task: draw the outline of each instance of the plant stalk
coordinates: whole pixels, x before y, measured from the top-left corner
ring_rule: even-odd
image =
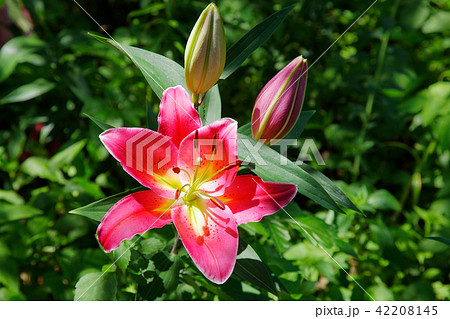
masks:
[[[178,251],[180,247],[179,243],[180,239],[180,237],[178,233],[175,238],[174,242],[172,246],[172,248],[170,252],[170,255],[173,256],[177,255]]]
[[[199,98],[199,94],[197,94],[193,93],[192,96],[191,100],[193,103],[196,110],[198,111],[198,106],[200,105]]]

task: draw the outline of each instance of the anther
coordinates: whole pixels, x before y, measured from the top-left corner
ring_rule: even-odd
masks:
[[[221,201],[218,199],[214,197],[211,197],[210,199],[212,203],[216,205],[219,209],[224,210],[225,210],[225,204]]]
[[[194,142],[194,148],[197,149],[198,149],[199,145],[198,140],[199,139],[198,134],[198,130],[195,131]]]
[[[228,170],[233,168],[238,167],[244,162],[240,160],[237,160],[235,163],[231,164],[229,164],[226,168],[225,166],[224,170]]]
[[[214,136],[213,140],[212,149],[211,148],[212,153],[215,153],[216,152],[217,142],[217,137],[218,139],[217,132]]]

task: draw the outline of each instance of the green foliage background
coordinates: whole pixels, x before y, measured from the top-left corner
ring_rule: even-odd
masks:
[[[326,50],[369,5],[372,1],[217,1],[225,26],[228,47],[271,13],[291,4],[297,4],[284,22],[264,45],[253,53],[240,69],[220,84],[223,115],[236,118],[241,126],[249,121],[255,97],[270,78],[296,56],[303,55],[310,64],[304,110],[316,110],[299,141],[313,137],[325,159],[326,166],[313,165],[335,181],[366,216],[347,211],[347,215],[326,210],[300,194],[286,209],[303,228],[282,212],[239,228],[240,234],[266,264],[275,289],[236,272],[223,286],[211,284],[199,273],[182,248],[176,256],[170,254],[174,233],[171,226],[146,233],[134,249],[126,251],[128,241],[116,253],[106,254],[100,249],[95,237],[97,223],[68,212],[91,202],[138,186],[107,153],[97,137],[101,131],[84,113],[115,126],[146,126],[146,102],[157,112],[159,101],[135,66],[116,50],[88,36],[88,32],[102,34],[100,30],[73,1],[22,0],[34,23],[32,34],[23,37],[16,26],[10,27],[15,35],[0,51],[0,300],[71,300],[75,299],[120,300],[190,300],[195,299],[218,300],[371,300],[337,264],[335,260],[377,300],[450,300],[450,294],[450,151],[450,24],[450,2],[443,0],[378,1],[331,49]],[[79,2],[118,42],[159,53],[183,64],[184,47],[191,29],[207,1],[100,0]],[[87,294],[82,293],[104,270],[108,270]],[[289,154],[296,157],[300,148],[291,147]],[[123,257],[113,266],[112,262],[125,251]]]

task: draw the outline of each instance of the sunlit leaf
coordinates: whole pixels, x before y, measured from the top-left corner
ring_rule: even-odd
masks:
[[[119,247],[112,252],[111,253],[116,266],[117,265],[124,273],[127,268],[129,264],[131,256],[131,249],[130,251],[131,246],[130,241],[126,240],[121,243]]]
[[[68,147],[61,151],[60,151],[51,158],[49,163],[51,167],[57,168],[61,168],[63,165],[70,164],[79,153],[84,147],[86,145],[87,141],[88,140],[82,140],[77,142],[76,142]]]
[[[18,63],[22,63],[27,62],[36,65],[40,65],[45,63],[44,59],[41,55],[35,54],[36,51],[46,46],[45,42],[33,36],[18,36],[7,42],[0,50],[0,82],[8,78],[12,74]]]
[[[179,64],[164,56],[143,49],[119,44],[118,42],[93,34],[89,34],[100,41],[111,45],[129,57],[142,73],[156,95],[161,99],[164,90],[170,87],[174,87],[180,85],[186,89],[184,77],[184,69]]]
[[[36,208],[29,206],[21,204],[0,204],[0,223],[8,222],[23,219],[34,217],[42,214],[43,212]]]
[[[277,220],[273,218],[269,220],[264,220],[268,222],[264,223],[269,230],[270,234],[270,238],[274,241],[276,249],[281,256],[285,251],[291,244],[290,242],[291,238],[288,231],[287,227],[278,220]]]
[[[117,291],[117,281],[115,273],[108,272],[104,273],[100,272],[96,272],[87,274],[80,278],[75,287],[75,294],[74,301],[102,301],[115,300],[115,296]]]
[[[385,210],[391,210],[396,211],[400,209],[400,202],[390,193],[386,190],[381,189],[376,191],[371,194],[370,195],[367,201],[370,205],[376,209]]]
[[[21,170],[25,173],[33,177],[38,177],[52,181],[62,183],[64,182],[64,178],[60,170],[53,168],[50,163],[50,160],[42,157],[33,156],[28,158],[23,162],[21,166]]]
[[[304,163],[298,164],[302,168],[312,176],[325,190],[336,202],[338,204],[342,206],[350,209],[357,212],[362,213],[337,185],[334,184],[330,179],[320,172],[316,170],[310,166]]]
[[[211,123],[221,118],[221,101],[219,89],[218,85],[216,85],[208,91],[202,103],[199,107],[199,113],[201,117],[203,124],[206,125]]]

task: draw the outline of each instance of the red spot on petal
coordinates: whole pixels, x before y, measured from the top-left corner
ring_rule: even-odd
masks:
[[[203,245],[204,241],[204,237],[203,236],[199,236],[198,238],[197,236],[197,244],[199,245]]]
[[[180,172],[180,168],[178,167],[173,167],[172,169],[174,173],[179,174]]]
[[[228,227],[225,230],[225,232],[232,236],[232,237],[237,238],[238,236],[238,234],[232,229]]]

